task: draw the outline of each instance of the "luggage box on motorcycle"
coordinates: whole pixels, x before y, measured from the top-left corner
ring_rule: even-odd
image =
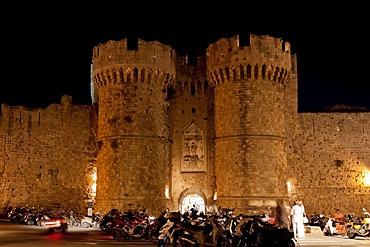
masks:
[[[179,212],[171,212],[169,215],[169,220],[172,222],[180,222],[181,220],[182,214]]]

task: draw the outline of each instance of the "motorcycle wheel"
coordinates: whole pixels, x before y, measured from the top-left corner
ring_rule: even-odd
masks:
[[[353,239],[356,237],[356,232],[354,230],[350,229],[347,231],[347,234],[348,238]]]
[[[69,227],[62,227],[61,231],[62,229],[62,233],[66,233],[68,228]]]
[[[34,220],[28,219],[30,220],[27,220],[26,224],[29,225],[34,225]]]
[[[17,217],[15,217],[13,222],[16,224],[20,224],[20,219]]]
[[[148,233],[148,238],[152,243],[157,244],[158,238],[159,237],[155,234],[151,232]]]
[[[217,241],[217,247],[231,247],[233,246],[230,240],[224,237],[220,236]]]
[[[111,234],[112,232],[112,227],[113,227],[111,222],[107,222],[109,223],[103,224],[100,225],[100,229],[103,231]]]
[[[123,231],[117,229],[113,229],[112,231],[112,235],[115,240],[121,241],[125,239],[125,234],[124,236]]]
[[[103,231],[106,231],[107,227],[106,229],[106,224],[100,224],[99,228]]]
[[[157,240],[156,244],[157,242],[157,247],[164,247],[168,245],[169,245],[169,239],[168,238],[164,238],[164,239]]]
[[[82,222],[81,225],[82,227],[87,228],[91,227],[91,225],[87,222]]]

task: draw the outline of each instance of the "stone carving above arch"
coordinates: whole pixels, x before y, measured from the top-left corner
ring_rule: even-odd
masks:
[[[206,172],[205,151],[205,140],[204,133],[194,121],[185,130],[182,135],[182,151],[181,168],[181,172]]]

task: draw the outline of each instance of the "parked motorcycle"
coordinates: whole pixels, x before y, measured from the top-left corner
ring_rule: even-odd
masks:
[[[100,227],[99,223],[101,218],[99,214],[95,214],[92,216],[85,216],[81,221],[81,227],[88,228],[92,227],[99,228],[101,228]]]
[[[112,233],[113,228],[116,224],[117,216],[118,218],[120,213],[118,209],[111,209],[111,210],[100,218],[99,223],[99,228],[103,231],[108,233]]]
[[[10,221],[11,222],[16,224],[20,224],[23,218],[25,213],[25,209],[21,208],[13,208],[8,214],[8,218]]]
[[[176,239],[178,235],[178,229],[176,225],[176,224],[181,222],[182,218],[182,217],[181,213],[177,212],[170,212],[169,215],[167,222],[160,228],[157,243],[157,247],[163,247],[167,245],[171,245],[176,246]]]
[[[213,241],[212,234],[212,224],[208,223],[206,224],[201,226],[195,227],[197,226],[191,226],[179,225],[179,227],[183,229],[183,233],[181,234],[176,238],[175,245],[181,247],[196,247],[200,246],[211,245],[215,246],[214,239]]]
[[[116,221],[116,225],[113,227],[112,232],[113,238],[117,240],[131,239],[146,238],[147,240],[148,236],[149,222],[155,219],[152,217],[150,217],[146,214],[138,216],[140,215],[133,216],[131,217],[126,215],[119,217],[119,221]]]
[[[211,246],[231,246],[231,240],[228,236],[228,230],[225,226],[225,221],[222,216],[216,215],[211,215],[205,219],[201,219],[201,220],[197,222],[187,221],[181,222],[176,224],[177,228],[181,230],[180,234],[179,234],[175,240],[175,245],[181,247],[188,247]]]
[[[308,223],[309,226],[318,226],[322,229],[320,230],[324,230],[327,220],[325,215],[323,213],[321,214],[316,214],[314,211],[314,213],[311,217]]]
[[[160,216],[154,220],[152,220],[149,222],[148,231],[148,238],[153,244],[157,244],[160,233],[159,232],[162,226],[167,222],[169,213],[169,209],[166,209],[166,210],[162,212]]]
[[[357,236],[366,237],[370,237],[370,213],[365,209],[367,208],[363,208],[363,212],[366,216],[362,218],[361,222],[357,221],[348,222],[346,226],[347,226],[347,234],[348,238],[353,239]]]
[[[24,215],[22,219],[22,221],[21,223],[28,225],[38,225],[38,220],[37,222],[39,215],[39,214],[37,210],[30,210],[28,211],[24,214]]]
[[[233,247],[253,246],[266,247],[295,247],[294,233],[286,228],[282,228],[271,225],[261,219],[265,216],[260,215],[252,216],[248,216],[244,215],[244,221],[241,221],[236,230],[236,232],[241,234],[235,234],[233,241]]]
[[[220,215],[216,215],[214,221],[210,221],[213,223],[213,242],[217,244],[217,246],[230,246],[232,245],[232,241],[234,237],[235,231],[238,224],[241,219],[240,215],[238,216],[234,215],[234,212],[235,208],[231,209],[226,208],[222,208],[220,213],[222,214]]]

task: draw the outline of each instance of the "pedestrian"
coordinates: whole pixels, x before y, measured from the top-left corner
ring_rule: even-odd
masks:
[[[197,213],[198,215],[198,211],[195,204],[192,205],[194,206],[190,209],[191,213],[190,211],[190,217],[194,219],[196,219],[198,217]]]
[[[339,209],[336,209],[334,213],[333,214],[334,218],[336,222],[344,223],[345,221],[344,217],[344,213]]]
[[[299,204],[301,208],[303,217],[302,220],[303,218],[303,224],[301,224],[299,225],[300,229],[298,232],[300,233],[299,236],[299,237],[304,238],[305,236],[305,224],[308,223],[308,219],[306,214],[304,205],[302,201],[303,200],[299,200]]]
[[[291,215],[290,213],[292,208],[289,204],[288,202],[284,207],[285,211],[286,213],[287,211],[288,223],[287,221],[288,226],[288,230],[292,231],[292,226]]]
[[[291,217],[292,225],[292,229],[294,233],[294,237],[297,238],[304,238],[305,236],[305,230],[303,221],[304,207],[300,206],[303,205],[301,202],[302,201],[296,200],[291,210]]]
[[[288,214],[285,208],[282,204],[283,203],[279,202],[278,203],[275,209],[275,221],[278,227],[284,228],[288,228],[289,221]]]

